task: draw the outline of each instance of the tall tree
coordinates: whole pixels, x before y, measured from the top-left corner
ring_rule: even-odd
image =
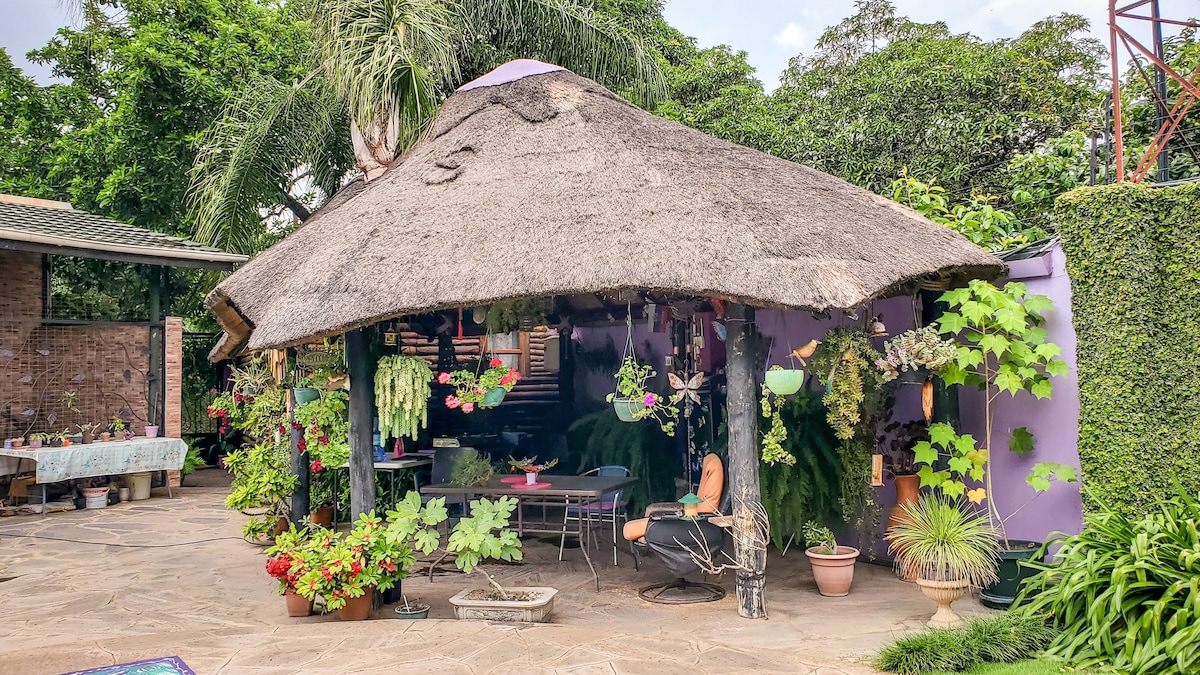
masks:
[[[205,134],[204,145],[194,165],[191,208],[197,222],[197,238],[234,250],[253,251],[265,189],[301,172],[309,174],[325,195],[331,194],[341,175],[329,159],[352,146],[359,170],[367,181],[382,173],[396,156],[423,134],[439,101],[468,77],[516,55],[553,62],[650,101],[662,87],[657,57],[636,34],[611,17],[573,0],[313,0],[311,19],[313,45],[310,55],[310,71],[292,84],[266,75],[255,78],[228,104],[220,120]]]

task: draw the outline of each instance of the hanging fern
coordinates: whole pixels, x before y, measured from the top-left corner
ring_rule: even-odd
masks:
[[[631,518],[640,517],[648,504],[675,499],[674,479],[682,474],[683,467],[672,441],[655,425],[622,423],[612,412],[610,407],[582,417],[572,424],[566,433],[570,455],[579,455],[578,472],[608,465],[626,466],[638,482],[624,489],[628,503],[627,509]]]
[[[385,438],[396,438],[407,437],[415,439],[427,423],[432,372],[427,362],[417,357],[400,355],[382,356],[377,367],[375,377],[375,401],[381,436]]]

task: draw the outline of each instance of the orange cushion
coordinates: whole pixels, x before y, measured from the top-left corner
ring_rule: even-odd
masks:
[[[696,495],[705,502],[699,505],[699,513],[717,513],[723,493],[724,481],[723,465],[720,457],[714,454],[709,454],[704,458],[701,478]]]

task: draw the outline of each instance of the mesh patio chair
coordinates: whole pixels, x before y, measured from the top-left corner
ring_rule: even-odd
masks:
[[[614,566],[618,566],[618,536],[617,523],[619,518],[623,526],[628,520],[626,509],[626,499],[622,489],[603,494],[600,502],[588,504],[582,507],[569,506],[564,511],[563,531],[560,541],[559,560],[562,562],[567,531],[567,524],[572,521],[587,520],[588,544],[581,540],[580,545],[590,545],[593,517],[595,517],[598,525],[611,524]],[[589,470],[581,475],[586,476],[593,475],[601,477],[628,477],[632,474],[626,467],[617,465],[608,465]]]

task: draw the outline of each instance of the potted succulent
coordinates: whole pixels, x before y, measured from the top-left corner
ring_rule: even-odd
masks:
[[[467,574],[478,570],[487,580],[491,588],[464,590],[449,599],[457,618],[531,622],[544,622],[551,612],[557,589],[546,587],[519,587],[505,588],[478,565],[485,557],[512,561],[521,559],[520,541],[516,533],[508,529],[509,519],[518,502],[515,498],[501,497],[494,501],[483,498],[470,502],[470,516],[462,518],[451,533],[445,550],[456,554],[456,566]]]
[[[299,593],[297,585],[302,576],[308,572],[315,556],[307,528],[297,531],[293,524],[287,531],[281,533],[276,537],[274,545],[266,550],[266,569],[269,575],[278,580],[278,594],[285,596],[288,617],[303,617],[311,615],[314,602],[313,598],[307,598]]]
[[[996,581],[997,536],[986,515],[972,510],[965,504],[953,501],[941,494],[928,494],[922,496],[916,503],[904,509],[905,517],[885,535],[900,570],[911,570],[917,575],[915,580],[924,594],[939,606],[928,625],[933,628],[948,628],[962,621],[950,606],[972,586],[978,587]]]
[[[492,358],[489,362],[489,368],[477,377],[470,370],[460,370],[448,373],[444,372],[438,375],[438,384],[455,386],[456,391],[445,399],[445,405],[451,409],[459,408],[465,413],[471,413],[476,408],[492,408],[498,406],[521,378],[521,374],[516,369],[507,368],[499,358]]]
[[[884,356],[875,362],[882,372],[884,381],[891,381],[901,377],[904,381],[923,382],[958,359],[958,348],[953,340],[941,337],[936,322],[924,327],[908,330],[893,337],[884,344]]]
[[[670,398],[648,391],[646,387],[648,380],[657,374],[649,365],[639,365],[633,355],[626,355],[615,376],[617,383],[615,392],[608,395],[606,400],[612,404],[619,419],[624,422],[633,422],[653,417],[658,423],[665,434],[673,436],[678,410],[675,402]]]
[[[804,537],[808,547],[805,552],[811,564],[815,580],[821,595],[831,597],[840,597],[848,595],[853,579],[855,563],[860,550],[847,546],[839,546],[831,530],[810,520],[804,527]]]
[[[534,485],[538,483],[538,473],[552,468],[558,464],[558,459],[554,459],[547,462],[538,463],[536,456],[532,458],[509,459],[509,465],[516,471],[525,472],[526,484],[530,485]]]

